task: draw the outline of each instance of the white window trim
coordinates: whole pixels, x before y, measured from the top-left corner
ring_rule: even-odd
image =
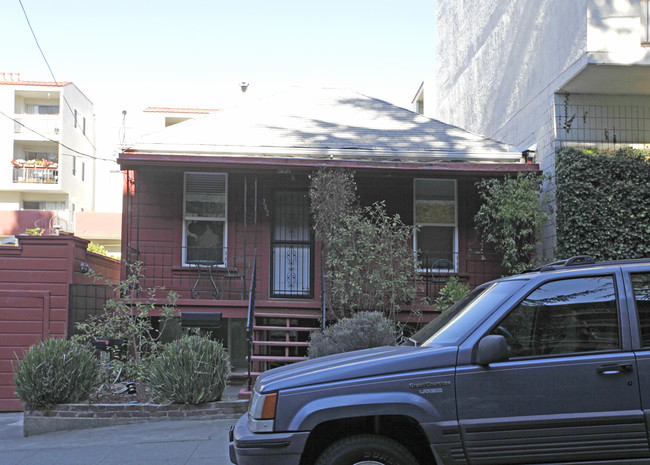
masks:
[[[227,263],[228,225],[229,182],[228,174],[222,172],[216,173],[194,172],[184,172],[183,177],[183,205],[182,228],[182,266],[187,267],[191,267],[195,265],[186,263],[187,255],[187,232],[185,222],[189,220],[193,220],[206,221],[210,220],[215,221],[223,221],[224,225],[223,242],[223,263],[216,266],[219,268],[225,268]],[[226,195],[224,217],[190,217],[186,216],[186,203],[185,198],[186,194],[187,174],[206,174],[223,175],[225,178],[225,191]]]
[[[412,190],[413,200],[413,222],[415,226],[424,226],[445,227],[454,228],[453,247],[452,253],[453,255],[453,269],[448,269],[428,268],[418,267],[418,272],[426,272],[447,273],[452,274],[458,272],[458,244],[459,240],[458,221],[458,184],[456,179],[432,178],[414,178]],[[418,223],[416,215],[418,201],[416,195],[416,181],[452,181],[454,185],[454,221],[453,226],[449,223]],[[413,246],[414,256],[417,260],[418,251],[417,238],[417,231],[413,238]],[[427,201],[432,203],[447,204],[452,203],[449,201]]]
[[[640,0],[640,10],[641,14],[640,21],[640,26],[641,44],[646,46],[650,46],[650,0]]]

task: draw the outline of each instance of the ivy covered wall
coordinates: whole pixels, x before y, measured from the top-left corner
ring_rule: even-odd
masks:
[[[582,150],[573,148],[558,150],[556,162],[557,240],[556,258],[564,258],[579,255],[590,255],[597,260],[650,257],[650,152],[628,148],[611,151]]]

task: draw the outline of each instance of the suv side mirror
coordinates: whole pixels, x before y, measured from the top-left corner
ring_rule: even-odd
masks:
[[[492,363],[507,361],[509,358],[509,347],[504,337],[500,335],[488,335],[481,339],[474,354],[472,362],[475,364],[486,366]]]

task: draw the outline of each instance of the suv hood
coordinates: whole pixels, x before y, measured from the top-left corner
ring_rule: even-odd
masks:
[[[267,392],[316,384],[411,371],[425,370],[435,368],[454,367],[456,362],[457,347],[430,346],[426,347],[400,346],[391,346],[363,350],[322,357],[270,370],[259,376],[256,382],[256,388],[261,392]]]

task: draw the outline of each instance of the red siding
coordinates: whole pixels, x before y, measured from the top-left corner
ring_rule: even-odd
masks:
[[[81,272],[80,264],[85,261],[94,271],[113,279],[119,279],[119,262],[87,251],[88,241],[72,236],[20,236],[18,246],[0,246],[0,411],[22,410],[23,406],[13,393],[13,371],[11,365],[29,346],[48,337],[65,337],[68,317],[69,284],[91,282],[89,278]]]

